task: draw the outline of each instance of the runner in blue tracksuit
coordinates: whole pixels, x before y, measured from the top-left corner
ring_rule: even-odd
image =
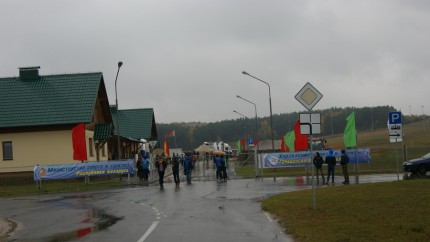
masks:
[[[143,179],[144,181],[148,181],[149,168],[150,162],[149,164],[148,156],[145,156],[142,161],[141,168],[142,166],[143,174]]]
[[[184,172],[187,178],[187,184],[191,184],[191,179],[192,165],[192,161],[191,157],[189,153],[186,153],[184,159],[183,164],[184,170]]]
[[[221,181],[223,179],[222,172],[222,160],[219,154],[216,154],[214,157],[214,162],[216,166],[216,177],[217,181]]]
[[[328,185],[329,183],[329,179],[331,175],[332,179],[332,184],[334,184],[334,177],[336,162],[336,158],[332,149],[331,148],[328,152],[328,153],[325,158],[325,162],[328,166],[327,165],[328,169],[327,182],[326,184]]]

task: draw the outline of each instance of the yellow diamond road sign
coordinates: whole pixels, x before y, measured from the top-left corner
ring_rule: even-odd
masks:
[[[306,109],[311,110],[318,102],[323,96],[319,91],[308,82],[305,85],[296,95],[295,97]]]

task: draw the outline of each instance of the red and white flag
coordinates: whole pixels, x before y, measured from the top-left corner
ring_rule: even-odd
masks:
[[[175,136],[175,130],[173,130],[165,134],[165,138],[172,136]]]

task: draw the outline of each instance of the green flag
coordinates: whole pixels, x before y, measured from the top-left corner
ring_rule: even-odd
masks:
[[[344,132],[344,143],[345,147],[357,147],[357,134],[355,122],[355,111],[353,111],[346,119],[347,123]]]
[[[242,152],[241,141],[242,140],[238,140],[237,143],[237,149],[238,153],[241,153]]]
[[[294,131],[290,131],[284,136],[285,144],[288,148],[290,153],[295,151],[295,145],[294,147],[295,139],[295,133]]]

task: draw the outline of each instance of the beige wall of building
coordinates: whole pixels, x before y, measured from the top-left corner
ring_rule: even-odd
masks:
[[[0,134],[0,142],[8,141],[12,141],[13,160],[3,160],[3,146],[0,146],[1,157],[0,164],[0,173],[7,172],[33,171],[33,167],[36,165],[47,165],[70,164],[81,162],[73,160],[72,131],[70,130],[65,130],[63,131],[35,132],[27,133],[22,133]],[[93,131],[86,131],[87,157],[88,161],[97,161],[96,150],[96,146],[93,141]],[[100,161],[108,161],[108,147],[106,143],[100,149]]]

